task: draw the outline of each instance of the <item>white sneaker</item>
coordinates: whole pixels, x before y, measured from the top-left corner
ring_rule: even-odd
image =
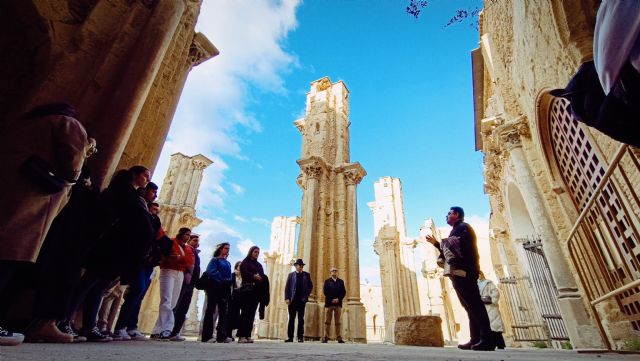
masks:
[[[130,330],[127,332],[131,339],[131,340],[138,341],[144,341],[148,340],[146,336],[142,334],[139,330],[135,329],[134,330]]]
[[[131,338],[127,332],[125,328],[114,331],[114,340],[122,341],[126,341],[131,340]]]
[[[24,335],[19,333],[14,333],[6,330],[1,327],[0,328],[0,346],[13,346],[18,345],[24,341]]]

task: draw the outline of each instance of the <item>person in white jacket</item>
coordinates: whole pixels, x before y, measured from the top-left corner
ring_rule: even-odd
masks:
[[[490,324],[496,346],[499,349],[505,349],[505,342],[502,334],[504,331],[504,327],[498,305],[499,291],[495,284],[490,280],[485,278],[485,276],[482,271],[479,271],[478,285],[482,301],[485,305],[490,320]]]

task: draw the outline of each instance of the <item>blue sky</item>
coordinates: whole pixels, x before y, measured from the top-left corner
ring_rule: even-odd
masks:
[[[276,216],[300,215],[301,191],[294,182],[300,170],[295,161],[300,157],[301,139],[292,122],[303,114],[309,82],[328,75],[332,81],[343,80],[351,92],[351,160],[360,162],[368,173],[358,189],[361,278],[376,283],[378,258],[373,251],[373,218],[366,203],[373,200],[373,183],[383,176],[400,177],[403,183],[406,219],[410,235],[417,235],[423,220],[431,216],[439,226],[445,226],[444,216],[450,205],[461,205],[480,231],[486,227],[489,208],[487,197],[483,193],[482,154],[474,151],[473,112],[470,52],[478,43],[477,31],[467,23],[443,27],[456,10],[479,1],[433,0],[417,21],[403,11],[408,1],[269,1],[205,0],[197,26],[220,50],[220,55],[193,69],[186,85],[154,178],[160,185],[166,171],[169,155],[178,151],[188,155],[203,153],[215,162],[206,172],[197,205],[198,215],[205,222],[195,230],[203,234],[205,258],[213,244],[223,240],[233,242],[232,259],[242,258],[241,251],[254,243],[268,250],[271,220]]]

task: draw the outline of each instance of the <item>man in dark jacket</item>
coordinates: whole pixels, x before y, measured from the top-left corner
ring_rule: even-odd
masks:
[[[313,288],[312,280],[308,272],[303,271],[304,263],[301,259],[297,259],[294,265],[296,270],[288,275],[284,293],[285,302],[288,306],[289,319],[288,324],[288,339],[284,342],[293,342],[293,337],[295,318],[297,313],[298,321],[297,334],[298,342],[304,342],[304,319],[305,307]]]
[[[463,272],[449,274],[452,284],[461,303],[467,312],[470,324],[470,335],[471,339],[468,343],[457,345],[461,349],[469,349],[481,351],[495,351],[495,345],[491,332],[490,323],[486,309],[482,301],[477,284],[479,272],[479,259],[476,236],[474,231],[470,225],[464,222],[464,210],[460,207],[451,207],[447,215],[447,223],[453,228],[448,237],[454,237],[453,242],[460,247],[455,257],[446,259],[449,267]],[[442,252],[440,243],[431,235],[427,235],[426,240]]]
[[[335,324],[336,340],[340,343],[344,343],[341,336],[341,325],[342,301],[346,294],[346,291],[344,281],[338,277],[338,272],[337,268],[333,267],[330,270],[330,278],[324,281],[323,291],[325,298],[325,330],[322,342],[327,344],[329,336],[332,318],[335,318]]]

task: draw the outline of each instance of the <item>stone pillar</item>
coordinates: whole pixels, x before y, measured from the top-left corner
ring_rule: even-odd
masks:
[[[349,320],[349,339],[354,342],[366,343],[366,322],[365,320],[366,312],[360,298],[359,253],[358,225],[356,188],[366,174],[357,162],[355,166],[350,166],[345,171],[345,180],[347,187],[347,208],[350,212],[348,222],[349,268],[349,273],[347,293],[347,301]]]
[[[301,219],[297,217],[288,217],[280,216],[274,218],[272,223],[271,238],[271,242],[269,251],[264,253],[264,258],[266,266],[266,271],[270,281],[270,291],[271,297],[269,306],[267,307],[264,320],[260,320],[258,327],[258,337],[272,339],[286,339],[286,329],[288,318],[288,309],[283,296],[288,274],[292,271],[292,264],[295,257],[294,252],[297,225]]]
[[[293,122],[302,135],[302,158],[297,161],[302,171],[297,180],[303,191],[300,238],[298,244],[298,258],[302,258],[308,265],[307,269],[316,285],[305,310],[305,339],[319,340],[323,332],[323,306],[324,296],[320,286],[328,275],[329,267],[336,266],[340,272],[338,276],[345,281],[348,293],[346,305],[343,309],[344,324],[349,326],[343,337],[356,342],[366,342],[364,309],[359,299],[359,277],[356,196],[356,185],[366,173],[357,162],[351,163],[349,159],[349,93],[344,82],[331,83],[330,78],[325,77],[311,83],[311,88],[307,96],[306,116]]]
[[[563,319],[566,325],[572,345],[576,349],[602,349],[606,348],[598,329],[589,315],[572,273],[560,245],[544,204],[544,202],[535,182],[522,147],[522,136],[530,136],[524,117],[518,120],[506,123],[496,129],[508,153],[515,171],[516,178],[532,223],[535,230],[541,237],[546,258],[559,294],[558,301]]]

